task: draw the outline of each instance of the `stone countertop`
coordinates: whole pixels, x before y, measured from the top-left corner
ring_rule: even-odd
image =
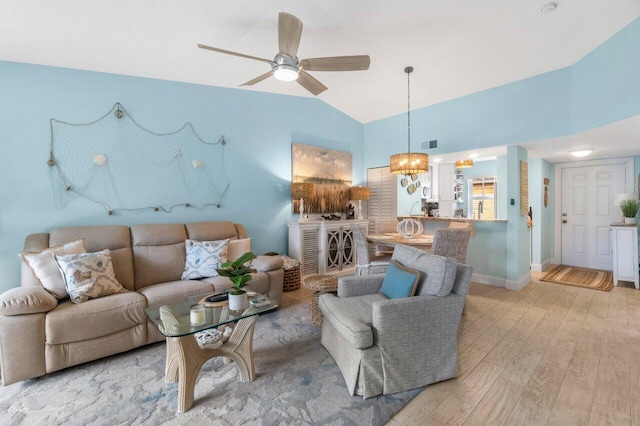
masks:
[[[485,220],[478,220],[466,218],[449,218],[439,217],[423,216],[414,215],[410,216],[398,216],[398,220],[407,219],[415,219],[429,221],[444,221],[451,222],[449,221],[459,222],[482,223],[505,223],[508,221],[503,219]]]

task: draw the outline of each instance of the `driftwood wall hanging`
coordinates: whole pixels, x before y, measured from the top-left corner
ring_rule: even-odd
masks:
[[[224,164],[224,147],[226,143],[223,135],[216,143],[202,140],[189,122],[174,132],[163,134],[148,130],[139,125],[117,102],[110,111],[93,122],[80,124],[67,123],[51,118],[50,123],[51,132],[50,157],[48,162],[56,207],[63,208],[75,197],[83,197],[100,205],[110,214],[119,211],[144,211],[148,210],[168,212],[179,206],[201,210],[209,206],[221,206],[222,200],[229,187]]]

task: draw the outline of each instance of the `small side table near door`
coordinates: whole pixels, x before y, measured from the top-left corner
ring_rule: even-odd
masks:
[[[636,289],[640,289],[638,246],[638,230],[635,224],[613,223],[611,224],[613,264],[613,282],[615,287],[620,280],[633,282]]]

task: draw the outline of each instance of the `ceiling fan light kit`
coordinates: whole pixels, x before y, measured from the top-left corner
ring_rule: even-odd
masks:
[[[271,66],[272,70],[240,85],[243,86],[251,86],[272,76],[281,81],[289,82],[296,81],[303,87],[314,95],[318,95],[328,89],[324,85],[305,71],[347,71],[368,70],[370,63],[370,59],[368,55],[317,58],[299,60],[297,54],[302,32],[303,23],[297,18],[289,13],[280,12],[278,22],[278,31],[279,53],[271,60],[243,54],[201,44],[197,47],[216,52],[265,62]]]
[[[406,67],[403,71],[407,74],[408,90],[408,110],[407,114],[408,122],[408,149],[406,153],[397,154],[390,156],[390,171],[394,174],[402,174],[407,175],[424,173],[428,172],[428,155],[424,153],[411,153],[410,146],[410,75],[413,71],[413,67]]]

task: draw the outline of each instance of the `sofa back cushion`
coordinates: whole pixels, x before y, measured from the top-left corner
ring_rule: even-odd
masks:
[[[240,238],[245,238],[246,236],[240,236],[234,223],[229,221],[216,221],[214,222],[201,222],[189,223],[185,225],[188,239],[202,241],[216,241],[228,239],[232,240]]]
[[[110,250],[115,276],[118,282],[125,288],[129,290],[134,290],[134,271],[131,241],[131,236],[129,228],[125,226],[86,226],[82,227],[73,227],[57,228],[51,231],[49,238],[49,246],[58,246],[80,238],[84,238],[85,249],[89,252],[98,252],[106,249]]]
[[[392,259],[407,267],[420,271],[420,277],[415,295],[433,295],[441,297],[448,296],[451,292],[455,281],[458,262],[453,258],[434,255],[417,248],[399,244],[395,247]]]
[[[185,267],[186,252],[185,243],[187,236],[184,224],[147,224],[145,225],[135,225],[131,227],[135,274],[135,285],[137,289],[154,284],[180,280]]]

